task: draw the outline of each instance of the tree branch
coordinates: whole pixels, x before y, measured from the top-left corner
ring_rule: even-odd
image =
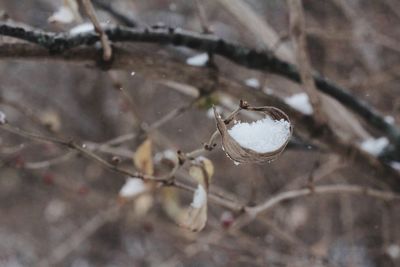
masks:
[[[371,155],[362,151],[356,144],[342,141],[338,137],[332,130],[326,127],[322,129],[317,124],[312,116],[305,116],[293,109],[276,96],[272,95],[268,95],[259,90],[250,90],[238,81],[219,74],[218,81],[218,90],[226,93],[238,99],[245,99],[249,97],[249,94],[261,104],[265,104],[272,105],[284,110],[292,120],[296,122],[296,131],[299,133],[305,133],[324,149],[328,148],[359,168],[368,173],[374,173],[379,180],[388,184],[396,191],[400,191],[400,182],[399,173],[388,166],[381,159],[377,159]],[[214,82],[210,80],[207,68],[198,68],[185,65],[179,58],[169,55],[161,56],[153,51],[158,51],[159,47],[149,44],[137,45],[133,46],[128,44],[115,44],[113,51],[114,56],[109,68],[118,69],[130,70],[134,68],[138,75],[155,80],[166,79],[162,77],[173,77],[174,81],[184,84],[190,84],[200,90],[207,90]],[[0,46],[0,58],[20,58],[17,53],[22,50],[24,58],[39,59],[51,59],[81,63],[94,63],[99,57],[98,51],[92,47],[79,47],[68,50],[60,54],[51,54],[41,47],[27,43],[19,43],[10,45],[4,44]]]
[[[387,201],[396,200],[400,200],[400,195],[390,192],[379,190],[369,188],[357,185],[339,185],[332,185],[316,186],[312,188],[307,188],[289,191],[283,192],[277,195],[270,198],[264,202],[254,207],[246,208],[246,212],[255,217],[261,213],[265,212],[280,203],[284,201],[301,197],[314,194],[319,195],[331,194],[346,193],[352,194],[363,195],[368,196]]]
[[[288,78],[299,83],[300,79],[299,72],[295,66],[285,61],[281,60],[268,51],[261,52],[238,45],[212,35],[201,34],[180,29],[166,28],[150,29],[152,28],[137,29],[119,26],[108,27],[105,31],[110,40],[116,42],[141,42],[154,43],[166,45],[182,46],[197,50],[216,54],[224,57],[242,66],[252,69],[274,73]],[[400,148],[400,130],[394,125],[387,122],[380,113],[363,101],[355,97],[347,90],[332,82],[317,73],[313,73],[313,78],[318,90],[331,96],[364,118],[370,125],[386,134],[399,150]],[[13,37],[41,45],[46,48],[52,53],[58,54],[75,47],[82,45],[92,45],[100,39],[94,31],[76,35],[71,35],[67,33],[55,33],[36,30],[31,30],[5,23],[0,23],[0,35],[4,35]]]
[[[104,31],[98,20],[96,13],[93,6],[91,2],[91,0],[81,0],[82,4],[87,15],[91,21],[94,27],[96,32],[99,34],[103,49],[103,59],[104,61],[108,61],[111,59],[112,55],[112,51],[111,46],[109,42],[107,34]]]

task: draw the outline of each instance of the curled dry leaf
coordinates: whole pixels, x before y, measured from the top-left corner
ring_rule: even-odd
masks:
[[[61,128],[61,121],[60,117],[57,112],[51,110],[47,110],[40,114],[40,119],[44,126],[45,125],[50,131],[55,132],[59,132]]]
[[[134,199],[134,208],[133,213],[134,217],[141,217],[145,215],[152,206],[154,201],[153,200],[152,191],[155,186],[153,182],[146,181],[136,178],[128,178],[125,184],[120,191],[119,195],[121,203],[125,203],[127,200]],[[148,175],[152,175],[154,171],[153,167],[152,152],[152,143],[150,139],[146,139],[137,149],[133,157],[133,161],[136,168],[141,172]]]
[[[189,170],[189,174],[199,183],[193,197],[192,203],[183,213],[180,225],[192,231],[201,231],[205,227],[207,220],[207,195],[209,183],[214,172],[214,168],[212,162],[208,159],[204,157],[197,157],[192,163],[192,165]]]
[[[152,154],[152,143],[150,139],[146,139],[137,149],[133,158],[133,160],[134,164],[137,169],[145,174],[150,175],[152,175],[154,171],[153,165]]]
[[[207,220],[207,193],[203,186],[199,184],[194,194],[193,200],[189,208],[187,209],[182,218],[182,225],[183,227],[195,232],[200,231],[205,227]]]
[[[214,107],[214,113],[218,130],[221,135],[223,148],[229,158],[233,160],[235,164],[244,163],[260,163],[276,159],[284,149],[289,141],[292,134],[292,126],[288,117],[283,111],[277,108],[268,106],[260,107],[255,107],[245,106],[243,109],[260,113],[266,116],[264,119],[251,123],[252,124],[244,123],[238,126],[243,126],[238,133],[236,139],[232,136],[233,132],[231,130],[239,125],[235,125],[230,129],[226,128],[233,120],[225,121],[223,120]],[[248,140],[239,140],[238,136],[244,139],[250,139]]]

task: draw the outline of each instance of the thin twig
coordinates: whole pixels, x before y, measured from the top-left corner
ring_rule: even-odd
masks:
[[[260,214],[265,212],[284,201],[301,197],[309,195],[320,195],[331,194],[346,193],[350,194],[363,195],[373,197],[382,200],[386,201],[395,200],[400,200],[400,195],[393,192],[378,190],[365,187],[357,185],[340,185],[330,185],[316,186],[312,189],[308,188],[283,192],[270,198],[257,206],[246,208],[246,212],[252,217],[256,217]]]
[[[161,177],[157,177],[137,172],[132,172],[128,170],[122,169],[108,162],[92,152],[88,149],[78,145],[72,141],[68,141],[51,137],[43,136],[38,134],[27,132],[18,128],[14,127],[7,123],[0,125],[0,128],[20,136],[30,139],[42,142],[47,142],[56,144],[67,147],[76,151],[84,155],[90,159],[96,161],[104,167],[117,173],[121,174],[125,177],[132,177],[148,181],[159,182],[163,186],[169,186],[185,190],[191,192],[195,192],[196,188],[194,186],[188,185],[171,178],[175,175],[177,168],[173,168],[173,170],[167,174]],[[238,211],[243,209],[244,207],[240,204],[224,198],[220,196],[209,192],[209,196],[212,201],[226,208]]]
[[[205,10],[203,3],[199,0],[195,0],[196,8],[200,22],[202,29],[203,33],[208,34],[212,33],[211,27],[208,25],[207,18]]]
[[[106,33],[105,32],[100,24],[96,15],[96,13],[93,6],[91,2],[91,0],[81,0],[82,4],[87,15],[93,24],[94,27],[96,32],[100,35],[100,39],[102,44],[103,50],[103,59],[104,61],[108,61],[111,59],[112,55],[112,51],[110,43]]]

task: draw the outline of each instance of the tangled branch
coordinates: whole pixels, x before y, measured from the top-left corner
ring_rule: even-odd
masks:
[[[258,51],[239,45],[230,42],[213,35],[201,34],[176,28],[147,28],[141,29],[118,26],[108,27],[105,32],[110,40],[116,42],[139,42],[154,43],[168,45],[181,46],[222,56],[242,66],[252,69],[274,73],[298,82],[300,81],[300,76],[298,70],[294,65],[280,59],[269,51]],[[386,134],[398,149],[400,146],[400,130],[394,125],[387,122],[380,113],[365,102],[353,96],[349,91],[330,81],[319,74],[315,73],[313,75],[314,81],[318,90],[336,99],[344,105],[358,114],[366,120],[370,125]],[[58,54],[64,52],[69,49],[82,45],[92,45],[99,40],[99,36],[94,32],[88,32],[76,35],[71,35],[67,33],[54,33],[27,29],[6,23],[0,23],[0,34],[20,39],[37,44],[46,48],[52,53]]]

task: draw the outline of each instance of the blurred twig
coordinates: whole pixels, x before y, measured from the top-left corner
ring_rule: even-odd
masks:
[[[109,13],[122,23],[127,26],[131,27],[135,27],[139,24],[132,18],[124,14],[120,11],[116,9],[110,1],[106,0],[107,1],[99,0],[92,0],[93,4],[99,8]]]
[[[296,57],[302,84],[310,98],[310,101],[313,108],[313,115],[318,123],[327,123],[326,117],[324,113],[324,109],[322,107],[322,103],[318,92],[315,87],[314,80],[312,74],[311,67],[307,52],[307,43],[305,33],[305,20],[303,12],[302,1],[300,0],[287,0],[289,8],[290,20],[290,30],[292,39],[295,46]]]
[[[400,200],[400,195],[391,192],[373,189],[367,187],[356,185],[343,185],[339,184],[337,185],[328,185],[316,186],[311,189],[307,188],[302,189],[283,192],[276,195],[270,198],[264,202],[254,207],[246,208],[246,212],[253,218],[264,212],[268,211],[270,209],[280,203],[287,200],[298,198],[309,195],[320,195],[331,194],[346,193],[351,194],[362,195],[371,197],[386,201]]]
[[[87,15],[92,22],[94,26],[96,32],[100,35],[100,39],[102,44],[103,50],[103,59],[104,61],[108,61],[111,59],[112,55],[112,51],[110,43],[107,35],[102,28],[102,27],[99,22],[92,4],[90,0],[81,0],[82,3],[85,11]]]
[[[69,237],[63,242],[50,251],[50,255],[46,258],[40,261],[37,266],[43,267],[54,266],[60,262],[71,253],[78,248],[85,241],[106,223],[112,221],[117,220],[121,205],[113,204],[104,211],[102,211],[96,214],[80,228],[76,231]]]

